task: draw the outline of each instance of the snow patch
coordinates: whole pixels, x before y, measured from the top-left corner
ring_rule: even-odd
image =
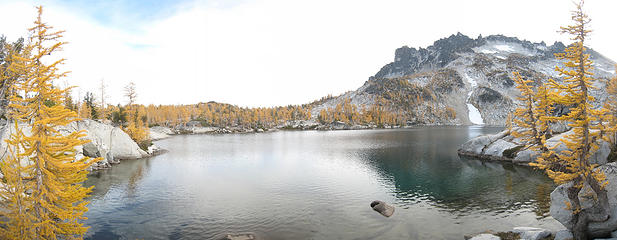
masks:
[[[505,57],[511,54],[516,53],[527,56],[533,56],[539,53],[538,47],[535,47],[532,49],[525,47],[519,43],[506,42],[502,41],[490,41],[483,45],[473,48],[474,51],[480,53],[488,54],[501,59],[505,59]]]
[[[465,72],[463,73],[464,77],[471,86],[471,91],[469,92],[466,100],[467,104],[466,103],[468,110],[468,116],[471,123],[477,125],[482,125],[484,124],[483,119],[478,109],[470,103],[469,102],[470,99],[473,91],[477,86],[478,85],[476,81],[472,78],[468,76],[469,75]]]
[[[469,112],[469,119],[472,124],[478,125],[482,125],[484,124],[483,119],[478,109],[470,103],[467,103],[467,105]]]
[[[494,45],[493,47],[501,51],[510,52],[514,52],[514,50],[512,46],[506,45]]]
[[[595,68],[598,70],[611,74],[615,74],[615,70],[613,69],[609,70],[600,65],[601,64],[594,63],[593,66]]]

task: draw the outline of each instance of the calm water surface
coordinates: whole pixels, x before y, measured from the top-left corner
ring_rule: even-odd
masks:
[[[177,136],[155,143],[170,152],[148,159],[125,161],[111,169],[92,174],[86,185],[95,185],[88,211],[86,224],[92,227],[86,236],[91,239],[215,239],[228,232],[253,232],[266,239],[462,239],[463,235],[488,230],[503,231],[518,226],[536,226],[552,229],[563,228],[548,215],[549,194],[555,186],[539,172],[519,167],[462,159],[455,154],[458,146],[478,134],[498,132],[499,128],[463,127],[441,127],[393,130],[334,131],[287,131],[253,134],[205,135]],[[394,205],[396,209],[393,217],[385,218],[372,210],[369,205],[372,200],[382,200]]]

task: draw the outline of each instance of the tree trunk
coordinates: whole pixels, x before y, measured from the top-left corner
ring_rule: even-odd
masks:
[[[592,175],[588,175],[585,180],[589,185],[597,196],[597,200],[592,207],[586,209],[582,209],[578,195],[580,193],[582,184],[584,181],[579,177],[573,181],[573,185],[567,191],[571,206],[573,212],[578,209],[578,213],[574,213],[572,220],[574,224],[571,230],[575,239],[580,240],[584,240],[589,239],[590,235],[588,228],[588,224],[591,222],[600,222],[605,221],[609,218],[608,209],[609,208],[607,192],[601,185]]]

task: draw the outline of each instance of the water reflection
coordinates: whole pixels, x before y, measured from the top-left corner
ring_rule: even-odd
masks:
[[[229,232],[255,232],[266,239],[441,239],[461,238],[464,234],[488,230],[508,230],[515,226],[539,226],[551,229],[559,225],[548,216],[549,194],[554,187],[547,178],[538,172],[525,168],[458,158],[456,151],[459,145],[471,137],[501,130],[496,128],[450,128],[446,127],[374,131],[303,132],[282,132],[259,134],[178,136],[158,142],[168,153],[150,159],[123,161],[121,165],[92,175],[85,185],[95,185],[86,224],[92,227],[86,237],[92,239],[213,239]],[[369,209],[368,204],[376,198],[394,204],[397,208],[394,217],[385,218]]]
[[[456,215],[464,216],[472,212],[481,211],[490,214],[499,214],[505,211],[514,211],[531,207],[540,218],[548,216],[548,207],[550,207],[550,192],[554,186],[550,182],[542,173],[524,167],[479,161],[472,159],[463,159],[459,161],[455,150],[460,142],[460,136],[448,129],[432,129],[430,133],[424,132],[420,134],[388,134],[392,139],[387,140],[377,136],[373,139],[377,141],[389,141],[403,143],[409,143],[398,146],[364,150],[359,155],[370,163],[375,171],[380,174],[382,179],[388,179],[395,188],[393,192],[396,198],[397,204],[403,207],[408,207],[424,201],[432,206]],[[468,135],[460,130],[461,135]]]

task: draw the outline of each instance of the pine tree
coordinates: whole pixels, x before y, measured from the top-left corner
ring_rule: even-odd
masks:
[[[569,149],[556,154],[550,149],[546,152],[532,165],[544,170],[558,184],[572,182],[572,186],[568,188],[568,195],[569,201],[566,205],[573,211],[573,225],[571,231],[576,239],[585,239],[589,238],[587,229],[590,222],[597,222],[604,221],[609,217],[607,192],[604,188],[606,181],[603,173],[594,169],[595,165],[590,164],[589,159],[598,148],[598,141],[609,139],[601,133],[611,130],[601,123],[606,120],[607,109],[601,107],[596,108],[591,104],[595,99],[589,95],[589,91],[593,86],[594,79],[591,70],[592,63],[584,45],[587,37],[590,32],[588,28],[589,19],[582,9],[584,3],[580,2],[572,15],[573,25],[561,28],[563,33],[569,34],[574,42],[565,49],[565,53],[556,54],[557,59],[565,60],[565,67],[556,66],[556,70],[563,78],[563,83],[550,78],[548,85],[550,91],[547,95],[551,102],[565,106],[571,106],[567,114],[560,116],[551,116],[546,113],[540,118],[552,121],[567,121],[574,132],[562,138],[562,143]],[[595,194],[593,207],[583,208],[578,197],[584,183],[588,183]]]
[[[55,31],[41,20],[42,7],[38,7],[38,15],[33,28],[29,29],[31,35],[27,49],[28,55],[22,59],[20,77],[15,87],[19,95],[13,95],[9,106],[11,118],[17,122],[23,122],[31,128],[30,135],[23,134],[20,126],[15,123],[16,133],[11,135],[7,143],[12,152],[1,166],[6,181],[4,198],[8,197],[9,203],[3,210],[8,220],[2,225],[4,237],[14,239],[66,239],[81,238],[87,229],[80,221],[87,210],[86,206],[88,202],[83,200],[90,192],[92,188],[85,188],[80,184],[87,179],[87,168],[96,161],[88,158],[76,159],[75,147],[88,141],[80,139],[86,135],[83,131],[75,132],[64,135],[57,130],[59,126],[64,126],[76,120],[76,113],[67,109],[63,105],[65,89],[61,89],[52,85],[54,80],[64,77],[66,73],[59,71],[58,67],[63,63],[64,59],[51,62],[46,58],[58,51],[66,43],[60,42],[63,31]]]
[[[87,108],[89,112],[88,115],[90,116],[87,118],[98,119],[99,117],[99,112],[96,105],[95,100],[93,93],[89,92],[86,92],[86,94],[84,98],[84,102],[87,106]]]

